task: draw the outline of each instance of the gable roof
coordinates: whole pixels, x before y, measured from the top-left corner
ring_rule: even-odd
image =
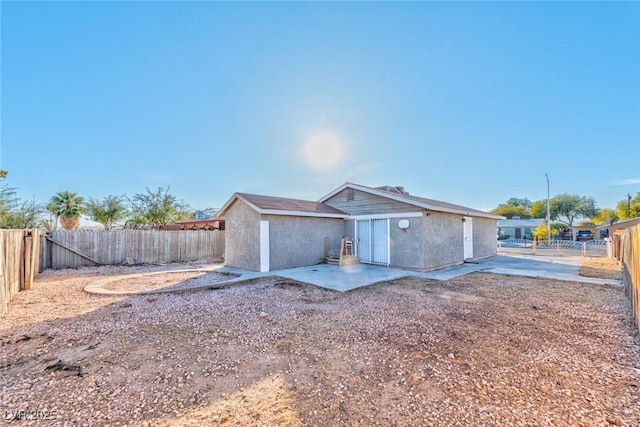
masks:
[[[489,218],[498,220],[505,219],[505,217],[474,209],[469,208],[462,206],[440,201],[420,197],[404,194],[400,194],[361,185],[347,182],[323,197],[318,202],[323,203],[332,197],[345,189],[350,188],[411,205],[424,209],[433,211],[459,214],[467,216]]]
[[[223,216],[228,209],[236,200],[240,200],[256,211],[261,214],[320,217],[331,218],[347,218],[349,215],[337,209],[325,204],[318,202],[278,197],[241,193],[235,193],[223,206],[220,211],[219,216]]]

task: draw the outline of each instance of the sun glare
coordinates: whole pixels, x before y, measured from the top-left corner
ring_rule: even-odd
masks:
[[[343,147],[340,141],[333,135],[326,133],[321,133],[313,136],[305,143],[303,151],[305,162],[314,169],[323,170],[331,169],[336,166],[342,161],[343,155]]]

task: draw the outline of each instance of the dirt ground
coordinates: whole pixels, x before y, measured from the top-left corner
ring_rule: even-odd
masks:
[[[621,288],[550,280],[477,273],[445,282],[413,278],[401,279],[343,293],[272,277],[215,290],[136,296],[108,296],[84,294],[82,287],[99,278],[158,270],[166,267],[105,267],[43,272],[32,291],[21,292],[10,304],[10,312],[0,320],[0,407],[6,422],[14,418],[16,425],[69,425],[200,426],[205,425],[310,426],[444,426],[543,425],[558,426],[640,426],[640,336],[631,323],[628,303]],[[118,282],[118,288],[141,284]]]
[[[622,276],[621,265],[616,261],[614,259],[601,257],[584,257],[579,273],[582,276],[609,279],[616,279],[621,280]]]

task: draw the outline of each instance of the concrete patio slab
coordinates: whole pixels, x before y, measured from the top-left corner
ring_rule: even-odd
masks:
[[[268,273],[258,273],[225,267],[219,271],[241,274],[235,281],[252,278],[267,276],[277,276],[303,282],[330,289],[341,291],[346,291],[384,281],[410,276],[445,281],[474,272],[484,272],[488,273],[534,277],[608,285],[621,286],[621,281],[617,280],[585,277],[578,274],[581,262],[580,257],[552,257],[516,256],[499,255],[474,263],[467,263],[429,272],[419,272],[390,268],[384,266],[365,264],[360,264],[344,267],[324,264],[283,270],[272,271]],[[248,273],[250,277],[244,275]]]
[[[553,279],[606,285],[621,286],[621,280],[593,278],[578,275],[581,262],[580,257],[516,256],[499,255],[474,263],[467,263],[429,272],[418,272],[367,264],[359,264],[343,267],[324,264],[261,273],[229,267],[202,269],[208,271],[215,271],[236,275],[232,279],[214,283],[216,288],[230,284],[268,276],[277,276],[343,292],[377,283],[409,276],[445,281],[474,272],[481,272]],[[104,285],[116,279],[109,278],[97,281],[87,286],[85,290],[91,293],[114,295],[119,294],[143,294],[167,292],[176,292],[198,290],[196,287],[169,290],[163,289],[126,292],[104,289]],[[211,284],[201,288],[211,288]]]
[[[273,271],[269,274],[311,284],[325,288],[341,291],[346,291],[384,281],[392,280],[410,275],[411,272],[382,266],[366,264],[358,264],[340,267],[334,265],[320,264],[318,265],[301,267],[283,270]]]
[[[575,256],[559,257],[524,255],[512,256],[499,255],[488,259],[480,265],[479,271],[498,274],[515,275],[530,277],[538,277],[551,279],[608,285],[621,286],[622,284],[621,280],[595,278],[580,276],[579,272],[582,261],[582,257]]]

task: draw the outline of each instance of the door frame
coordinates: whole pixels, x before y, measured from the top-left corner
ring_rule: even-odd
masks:
[[[390,219],[387,217],[381,217],[376,215],[376,217],[368,217],[354,218],[355,253],[359,260],[364,263],[368,263],[378,265],[383,265],[390,266],[390,250],[391,246],[390,241]],[[358,230],[359,223],[363,223],[366,222],[369,229],[369,255],[368,259],[364,259],[360,258],[360,240]],[[385,244],[386,258],[383,262],[375,262],[374,249],[379,246],[374,245],[374,239],[379,239],[381,238],[385,239],[384,246]],[[375,227],[373,226],[374,222],[372,222],[382,220],[386,221],[386,232],[384,236],[377,236],[374,232]]]
[[[463,260],[469,259],[473,259],[473,221],[472,217],[466,216],[462,218],[463,228]]]

